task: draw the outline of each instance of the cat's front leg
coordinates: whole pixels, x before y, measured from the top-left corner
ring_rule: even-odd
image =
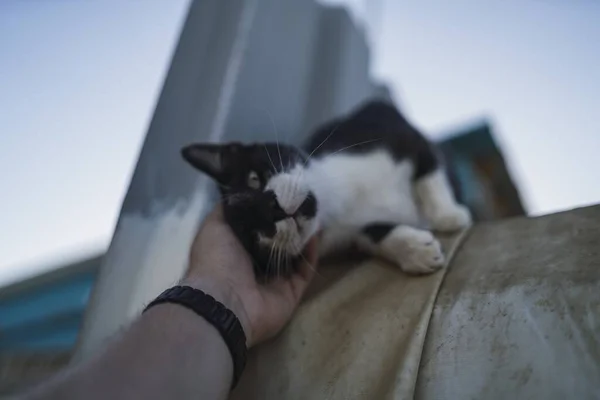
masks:
[[[440,243],[431,232],[404,225],[380,224],[370,224],[363,229],[357,240],[358,245],[372,254],[379,256],[397,265],[405,272],[411,274],[430,274],[442,268],[445,264],[445,260]]]
[[[453,192],[444,171],[438,168],[434,171],[418,179],[415,183],[415,192],[420,209],[433,230],[444,232],[454,232],[468,227],[472,223],[470,211],[464,206],[456,202]]]

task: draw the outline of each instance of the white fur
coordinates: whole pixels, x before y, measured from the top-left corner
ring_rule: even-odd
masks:
[[[444,232],[452,232],[466,227],[471,224],[471,217],[469,212],[466,208],[455,201],[452,190],[446,177],[442,170],[437,170],[417,181],[415,185],[415,190],[423,212],[433,229]]]
[[[321,252],[326,253],[348,245],[354,241],[364,226],[374,222],[385,222],[418,226],[422,223],[417,205],[414,199],[411,178],[413,174],[413,164],[408,160],[397,163],[385,150],[364,155],[354,154],[335,154],[312,162],[306,174],[308,184],[315,194],[318,201],[318,210],[317,215],[324,229],[320,245]]]
[[[439,241],[437,241],[431,232],[415,228],[405,225],[397,225],[379,244],[374,244],[364,236],[357,241],[360,246],[374,254],[378,255],[396,264],[405,272],[415,274],[426,274],[431,273],[443,267],[445,261]]]

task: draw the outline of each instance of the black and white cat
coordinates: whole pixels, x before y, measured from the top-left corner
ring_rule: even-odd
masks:
[[[193,144],[182,149],[183,157],[192,165],[218,182],[222,195],[225,218],[254,260],[256,277],[267,279],[279,275],[288,276],[302,256],[302,250],[312,235],[321,230],[320,251],[322,255],[354,245],[394,263],[407,273],[425,274],[434,272],[444,266],[444,257],[440,245],[429,229],[450,233],[466,227],[472,222],[469,211],[457,202],[434,146],[391,105],[380,101],[370,101],[348,116],[330,122],[316,131],[302,148],[277,143],[239,144]]]

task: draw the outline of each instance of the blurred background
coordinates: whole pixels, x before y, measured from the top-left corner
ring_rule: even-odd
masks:
[[[150,241],[145,235],[155,227],[126,230],[133,222],[123,216],[142,216],[146,222],[179,208],[194,196],[182,188],[195,185],[196,177],[179,162],[178,146],[194,139],[263,139],[273,137],[273,123],[283,139],[296,142],[325,119],[349,111],[366,98],[381,97],[391,100],[445,152],[467,203],[480,221],[523,215],[537,216],[600,202],[600,123],[595,118],[600,106],[600,2],[584,0],[432,1],[356,0],[279,2],[270,0],[192,3],[188,0],[147,0],[143,2],[34,2],[0,1],[0,185],[2,192],[0,223],[0,380],[8,388],[42,375],[71,359],[100,266],[113,270],[126,258],[131,263],[147,251]],[[141,233],[146,239],[119,250],[115,243],[129,243]]]

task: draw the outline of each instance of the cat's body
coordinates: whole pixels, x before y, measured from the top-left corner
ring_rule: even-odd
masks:
[[[444,260],[439,243],[427,229],[446,231],[458,230],[470,224],[469,212],[456,201],[435,149],[393,106],[382,102],[369,102],[350,115],[324,125],[307,140],[303,151],[288,145],[260,144],[246,146],[237,144],[219,145],[192,145],[183,150],[184,156],[190,163],[211,176],[220,183],[227,220],[254,258],[257,277],[289,273],[300,258],[303,247],[312,235],[321,230],[320,250],[323,255],[356,244],[366,251],[398,264],[406,273],[432,273],[443,265]]]

